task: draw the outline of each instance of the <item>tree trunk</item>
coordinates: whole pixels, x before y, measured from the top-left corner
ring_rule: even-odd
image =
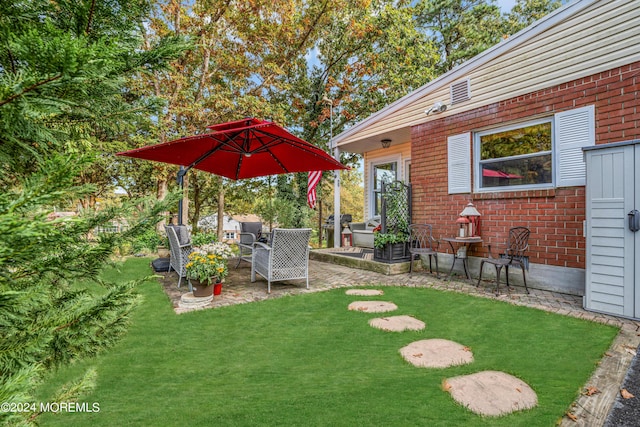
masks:
[[[197,175],[194,174],[191,178],[192,178],[193,195],[193,215],[191,219],[192,229],[193,233],[199,231],[198,226],[202,204],[201,195],[201,187]]]
[[[182,214],[181,223],[184,225],[188,225],[189,200],[188,193],[189,184],[188,173],[183,176],[183,183],[182,206]]]
[[[167,194],[167,190],[168,186],[166,178],[162,178],[157,180],[157,185],[156,194],[157,200],[161,201],[165,199]],[[156,232],[161,235],[164,235],[165,232],[164,227],[166,223],[164,219],[156,224]],[[167,217],[169,213],[165,212],[162,217]]]

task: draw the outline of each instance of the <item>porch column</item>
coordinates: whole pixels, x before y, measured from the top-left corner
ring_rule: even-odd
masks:
[[[341,234],[340,211],[340,170],[335,170],[334,173],[334,248],[339,248],[341,245]],[[339,161],[340,158],[339,149],[336,145],[334,148],[334,158]]]

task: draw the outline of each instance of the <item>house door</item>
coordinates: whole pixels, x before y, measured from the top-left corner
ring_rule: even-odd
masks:
[[[634,231],[635,227],[628,214],[640,209],[640,169],[640,143],[636,142],[608,144],[585,149],[587,174],[586,189],[586,278],[584,305],[586,309],[631,318],[640,318],[640,231]]]

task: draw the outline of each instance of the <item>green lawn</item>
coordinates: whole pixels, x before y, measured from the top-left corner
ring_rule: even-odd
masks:
[[[82,401],[100,403],[99,413],[73,413],[41,416],[42,425],[87,426],[176,426],[247,425],[338,426],[553,426],[569,408],[618,332],[615,328],[486,299],[437,290],[382,286],[384,297],[348,297],[343,289],[176,315],[158,283],[151,281],[140,287],[145,301],[135,314],[132,328],[118,346],[96,359],[57,372],[42,393],[80,374],[88,365],[98,368],[97,388]],[[484,370],[500,370],[521,378],[538,393],[538,408],[498,418],[481,418],[455,403],[440,387],[445,378]],[[414,367],[403,360],[398,350],[412,341],[430,338],[446,338],[470,347],[476,360],[470,365],[434,370]],[[385,332],[368,326],[368,319],[381,315],[346,310],[351,300],[378,299],[394,302],[400,308],[392,314],[410,314],[427,323],[426,329],[419,332]],[[130,259],[122,271],[122,277],[147,274],[148,259]]]

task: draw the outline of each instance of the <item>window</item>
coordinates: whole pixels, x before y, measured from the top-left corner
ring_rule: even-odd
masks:
[[[373,195],[372,193],[373,205],[373,215],[376,216],[381,214],[381,198],[382,184],[392,182],[397,180],[397,162],[387,162],[389,163],[374,164],[372,168],[373,169],[372,173],[373,183],[372,187]]]
[[[474,162],[472,167],[470,152],[471,133],[467,133],[449,136],[447,141],[448,159],[448,178],[449,194],[471,193],[471,171],[475,172],[474,183],[474,191],[481,192],[560,187],[583,186],[586,180],[586,171],[582,148],[595,145],[595,106],[589,106],[559,112],[550,117],[476,133],[473,135],[474,147]]]
[[[224,234],[224,238],[227,240],[235,240],[236,238],[236,233],[234,232],[225,232]]]
[[[479,156],[477,186],[478,190],[491,189],[497,187],[540,187],[553,185],[554,171],[552,157],[552,138],[553,132],[551,119],[541,120],[516,127],[499,129],[476,134],[476,156]]]

